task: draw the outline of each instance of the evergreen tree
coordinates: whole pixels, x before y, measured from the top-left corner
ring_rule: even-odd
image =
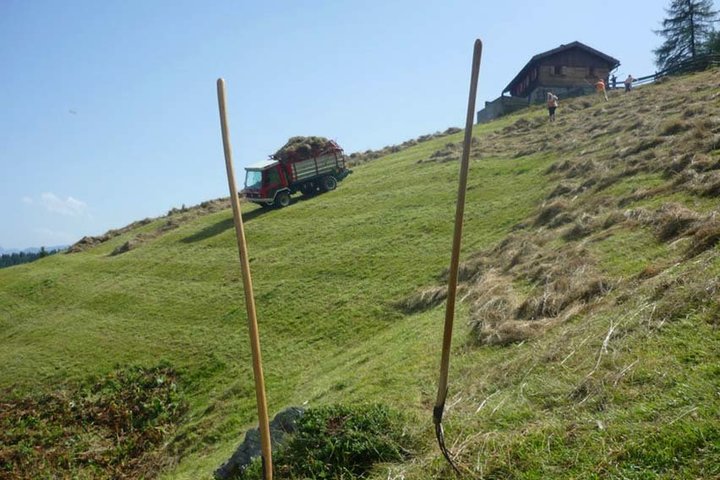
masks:
[[[713,30],[712,25],[716,20],[718,12],[712,11],[712,0],[672,0],[670,6],[666,11],[668,17],[662,21],[662,29],[654,32],[665,38],[664,42],[659,48],[654,50],[656,58],[656,65],[661,69],[666,69],[677,65],[686,60],[695,58],[701,53]]]
[[[708,40],[704,46],[704,53],[713,54],[720,54],[720,32],[714,30],[709,36]]]

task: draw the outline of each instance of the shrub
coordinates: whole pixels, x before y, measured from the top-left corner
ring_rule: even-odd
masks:
[[[185,411],[186,405],[177,387],[177,375],[170,367],[161,366],[151,369],[138,367],[116,370],[88,385],[3,401],[3,406],[0,410],[0,472],[0,478],[28,479],[45,478],[144,478],[153,476],[164,466],[160,448]]]
[[[354,406],[334,405],[307,410],[298,422],[297,430],[284,449],[278,452],[273,461],[274,467],[280,478],[311,478],[316,479],[361,478],[367,474],[376,463],[401,461],[409,455],[410,449],[414,447],[416,442],[405,430],[404,425],[407,419],[403,415],[380,404]],[[246,480],[263,478],[260,461],[256,460],[243,474],[241,478]]]

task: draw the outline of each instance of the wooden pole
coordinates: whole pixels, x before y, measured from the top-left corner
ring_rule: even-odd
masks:
[[[230,200],[232,207],[243,281],[253,365],[261,444],[263,475],[264,480],[272,480],[272,462],[271,441],[265,391],[259,335],[250,269],[239,198],[235,182],[235,178],[232,160],[232,152],[230,140],[226,109],[225,83],[222,78],[217,80],[217,90],[224,152],[230,196]]]
[[[453,326],[460,252],[468,171],[469,167],[469,158],[472,136],[472,128],[474,123],[475,103],[482,51],[482,42],[478,38],[474,44],[470,88],[461,163],[454,232],[448,286],[445,321],[440,368],[440,374],[436,401],[433,411],[433,417],[441,450],[453,467],[457,471],[444,445],[441,422],[448,389],[448,382],[449,360]]]

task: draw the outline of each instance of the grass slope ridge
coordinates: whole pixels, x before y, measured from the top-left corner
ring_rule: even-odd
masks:
[[[469,323],[457,322],[451,369],[451,391],[445,421],[449,443],[466,473],[487,478],[708,478],[718,475],[720,390],[717,277],[720,269],[717,250],[718,138],[718,71],[711,71],[612,96],[608,104],[586,97],[562,103],[556,123],[548,125],[540,108],[475,127],[464,235],[459,316]],[[461,132],[419,143],[355,168],[356,172],[339,190],[266,213],[247,205],[246,228],[258,306],[270,412],[292,404],[379,402],[428,418],[427,425],[409,425],[426,441],[411,460],[375,470],[374,478],[446,478],[451,472],[434,448],[430,422],[442,324],[443,272],[449,261]],[[165,449],[179,463],[162,475],[167,478],[207,478],[240,441],[240,432],[254,422],[254,394],[230,211],[223,210],[190,217],[166,230],[164,218],[124,231],[86,250],[0,271],[1,387],[20,396],[111,371],[116,364],[173,365],[190,409]],[[111,254],[134,238],[143,240],[121,254]]]

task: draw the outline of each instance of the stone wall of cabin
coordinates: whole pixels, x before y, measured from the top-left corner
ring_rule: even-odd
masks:
[[[490,102],[485,101],[485,107],[476,113],[476,121],[478,124],[485,123],[502,116],[519,110],[525,108],[529,105],[527,99],[523,98],[504,96],[502,96]]]

